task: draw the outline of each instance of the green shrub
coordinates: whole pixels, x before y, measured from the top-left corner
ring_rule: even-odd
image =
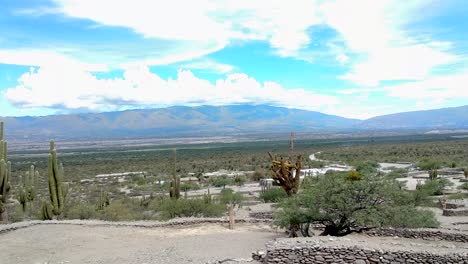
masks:
[[[121,200],[113,200],[111,204],[105,208],[100,212],[99,217],[101,220],[110,221],[125,221],[140,220],[144,219],[143,212],[140,207],[140,200],[123,199]]]
[[[231,184],[232,182],[233,181],[226,176],[220,176],[218,177],[214,177],[210,178],[210,183],[215,187],[221,187],[225,188],[225,186]]]
[[[265,191],[260,194],[260,198],[265,202],[268,203],[272,202],[275,203],[280,201],[288,197],[286,192],[281,188],[272,188],[270,189]]]
[[[436,160],[425,159],[417,163],[417,168],[418,166],[421,170],[425,170],[438,169],[442,168],[442,167],[444,163],[440,161]]]
[[[253,174],[251,176],[251,180],[254,181],[259,181],[261,179],[267,178],[266,177],[262,171],[260,170],[255,170]]]
[[[185,191],[198,190],[200,189],[200,187],[197,183],[191,182],[185,182],[180,185],[180,187],[181,191]]]
[[[14,222],[19,222],[23,221],[25,217],[25,213],[23,210],[22,206],[20,205],[15,204],[15,205],[9,208],[10,211],[8,215],[9,221]]]
[[[243,197],[241,193],[237,193],[232,190],[233,189],[228,188],[222,190],[219,197],[220,202],[225,205],[228,204],[240,204],[243,199]]]
[[[468,193],[455,193],[447,195],[447,198],[450,199],[456,200],[459,199],[464,199],[468,198]]]
[[[225,205],[218,203],[206,203],[204,199],[169,199],[165,199],[155,200],[150,206],[150,208],[155,209],[159,214],[159,218],[162,220],[167,220],[172,218],[181,217],[217,217],[222,216],[225,210]]]
[[[458,186],[458,189],[468,190],[468,182],[463,183],[462,185]]]
[[[398,207],[388,208],[384,212],[384,217],[380,218],[383,219],[381,226],[385,227],[402,228],[437,228],[440,224],[436,219],[434,213],[430,211],[426,210],[419,210],[412,206],[400,206]]]
[[[89,219],[95,219],[96,217],[96,206],[88,203],[84,203],[78,202],[68,209],[65,213],[65,218],[70,219],[82,219],[80,220]]]
[[[245,176],[236,176],[234,179],[234,183],[239,186],[243,186],[247,180]]]
[[[375,173],[376,172],[378,167],[379,167],[378,163],[377,163],[373,161],[366,161],[362,162],[358,162],[357,164],[355,164],[356,171],[360,173],[361,174]]]

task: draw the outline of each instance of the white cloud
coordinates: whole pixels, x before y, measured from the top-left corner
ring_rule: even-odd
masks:
[[[201,60],[188,63],[181,66],[181,68],[186,69],[192,69],[203,70],[221,74],[225,74],[233,71],[235,67],[231,65],[219,63],[212,60],[204,59],[206,60]]]
[[[441,76],[433,76],[424,80],[405,83],[397,85],[383,87],[383,89],[389,96],[396,97],[403,99],[426,100],[442,100],[462,98],[468,98],[468,72]]]
[[[165,39],[187,41],[215,43],[219,45],[226,45],[232,41],[239,40],[260,40],[269,42],[280,56],[295,56],[297,51],[305,47],[310,42],[310,38],[306,31],[309,27],[319,24],[321,20],[317,13],[318,3],[314,0],[298,0],[293,3],[280,0],[258,0],[254,1],[242,0],[223,0],[219,1],[203,0],[185,1],[181,0],[167,1],[143,0],[126,1],[120,0],[102,0],[98,1],[86,0],[54,0],[57,6],[46,11],[64,14],[71,17],[89,19],[103,25],[127,27],[148,38]],[[43,9],[36,12],[43,14]],[[27,13],[32,13],[29,9]]]
[[[52,64],[35,69],[23,74],[18,80],[18,86],[7,89],[5,96],[11,103],[24,108],[31,107],[46,107],[56,109],[88,109],[97,111],[119,109],[123,107],[155,107],[177,105],[200,105],[204,104],[219,105],[242,103],[260,103],[314,110],[321,110],[340,102],[333,96],[311,93],[302,89],[287,89],[274,82],[267,82],[261,83],[245,74],[230,74],[224,79],[219,79],[214,83],[196,77],[191,71],[185,70],[179,71],[177,78],[164,80],[156,74],[149,71],[148,66],[133,66],[126,69],[122,78],[97,78],[87,70],[74,67],[68,68],[67,64],[58,65]]]
[[[66,56],[59,53],[55,52],[40,50],[0,50],[0,64],[22,65],[29,66],[50,66],[54,67],[59,68],[63,65],[67,65],[68,68],[73,69],[80,69],[93,72],[104,72],[108,71],[108,67],[104,64],[93,64],[85,63],[78,61]]]
[[[332,2],[328,2],[321,7],[326,23],[340,34],[348,49],[352,52],[360,55],[358,60],[352,62],[351,72],[339,77],[358,84],[368,86],[377,86],[381,81],[390,80],[421,80],[429,76],[434,67],[455,62],[457,57],[447,52],[451,46],[451,42],[443,42],[433,41],[429,39],[421,40],[417,34],[408,36],[406,27],[409,23],[419,19],[421,15],[417,11],[428,1],[371,0],[358,0],[354,1],[338,0]]]
[[[376,50],[369,53],[368,58],[364,61],[353,64],[353,71],[340,77],[362,85],[373,86],[377,86],[381,80],[422,80],[431,75],[431,71],[434,67],[450,63],[455,61],[456,57],[447,53],[435,50],[425,45],[413,45],[402,47],[385,47],[380,50]]]

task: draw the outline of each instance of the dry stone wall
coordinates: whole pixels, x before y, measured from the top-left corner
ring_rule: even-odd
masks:
[[[371,229],[373,230],[366,231],[365,234],[371,236],[377,236],[381,237],[382,236],[397,237],[419,239],[428,240],[443,241],[447,241],[468,243],[468,234],[464,233],[451,233],[438,231],[426,230],[399,229]]]
[[[329,263],[352,263],[359,264],[382,263],[398,264],[399,263],[453,263],[468,264],[468,255],[462,254],[439,255],[425,252],[393,251],[389,251],[370,249],[363,249],[355,247],[328,247],[321,245],[291,245],[284,247],[269,247],[266,252],[259,252],[253,253],[252,258],[262,263],[287,264],[314,263],[322,264]]]

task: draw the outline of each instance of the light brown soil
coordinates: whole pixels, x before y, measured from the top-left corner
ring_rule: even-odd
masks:
[[[266,242],[283,235],[272,232],[267,225],[257,225],[238,224],[235,230],[228,230],[225,225],[213,224],[208,224],[185,227],[163,227],[151,228],[104,226],[86,226],[55,224],[53,225],[38,225],[9,232],[0,235],[0,263],[5,264],[15,263],[19,264],[42,263],[54,264],[63,263],[97,263],[101,264],[128,263],[169,263],[183,264],[188,263],[213,263],[217,261],[232,258],[249,260],[253,250],[263,248]]]

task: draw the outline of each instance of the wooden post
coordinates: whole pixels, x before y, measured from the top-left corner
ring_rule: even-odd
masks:
[[[289,160],[292,162],[293,157],[294,153],[294,132],[291,132],[290,137],[290,151]]]
[[[231,204],[229,207],[229,229],[234,229],[235,219],[234,205]]]

